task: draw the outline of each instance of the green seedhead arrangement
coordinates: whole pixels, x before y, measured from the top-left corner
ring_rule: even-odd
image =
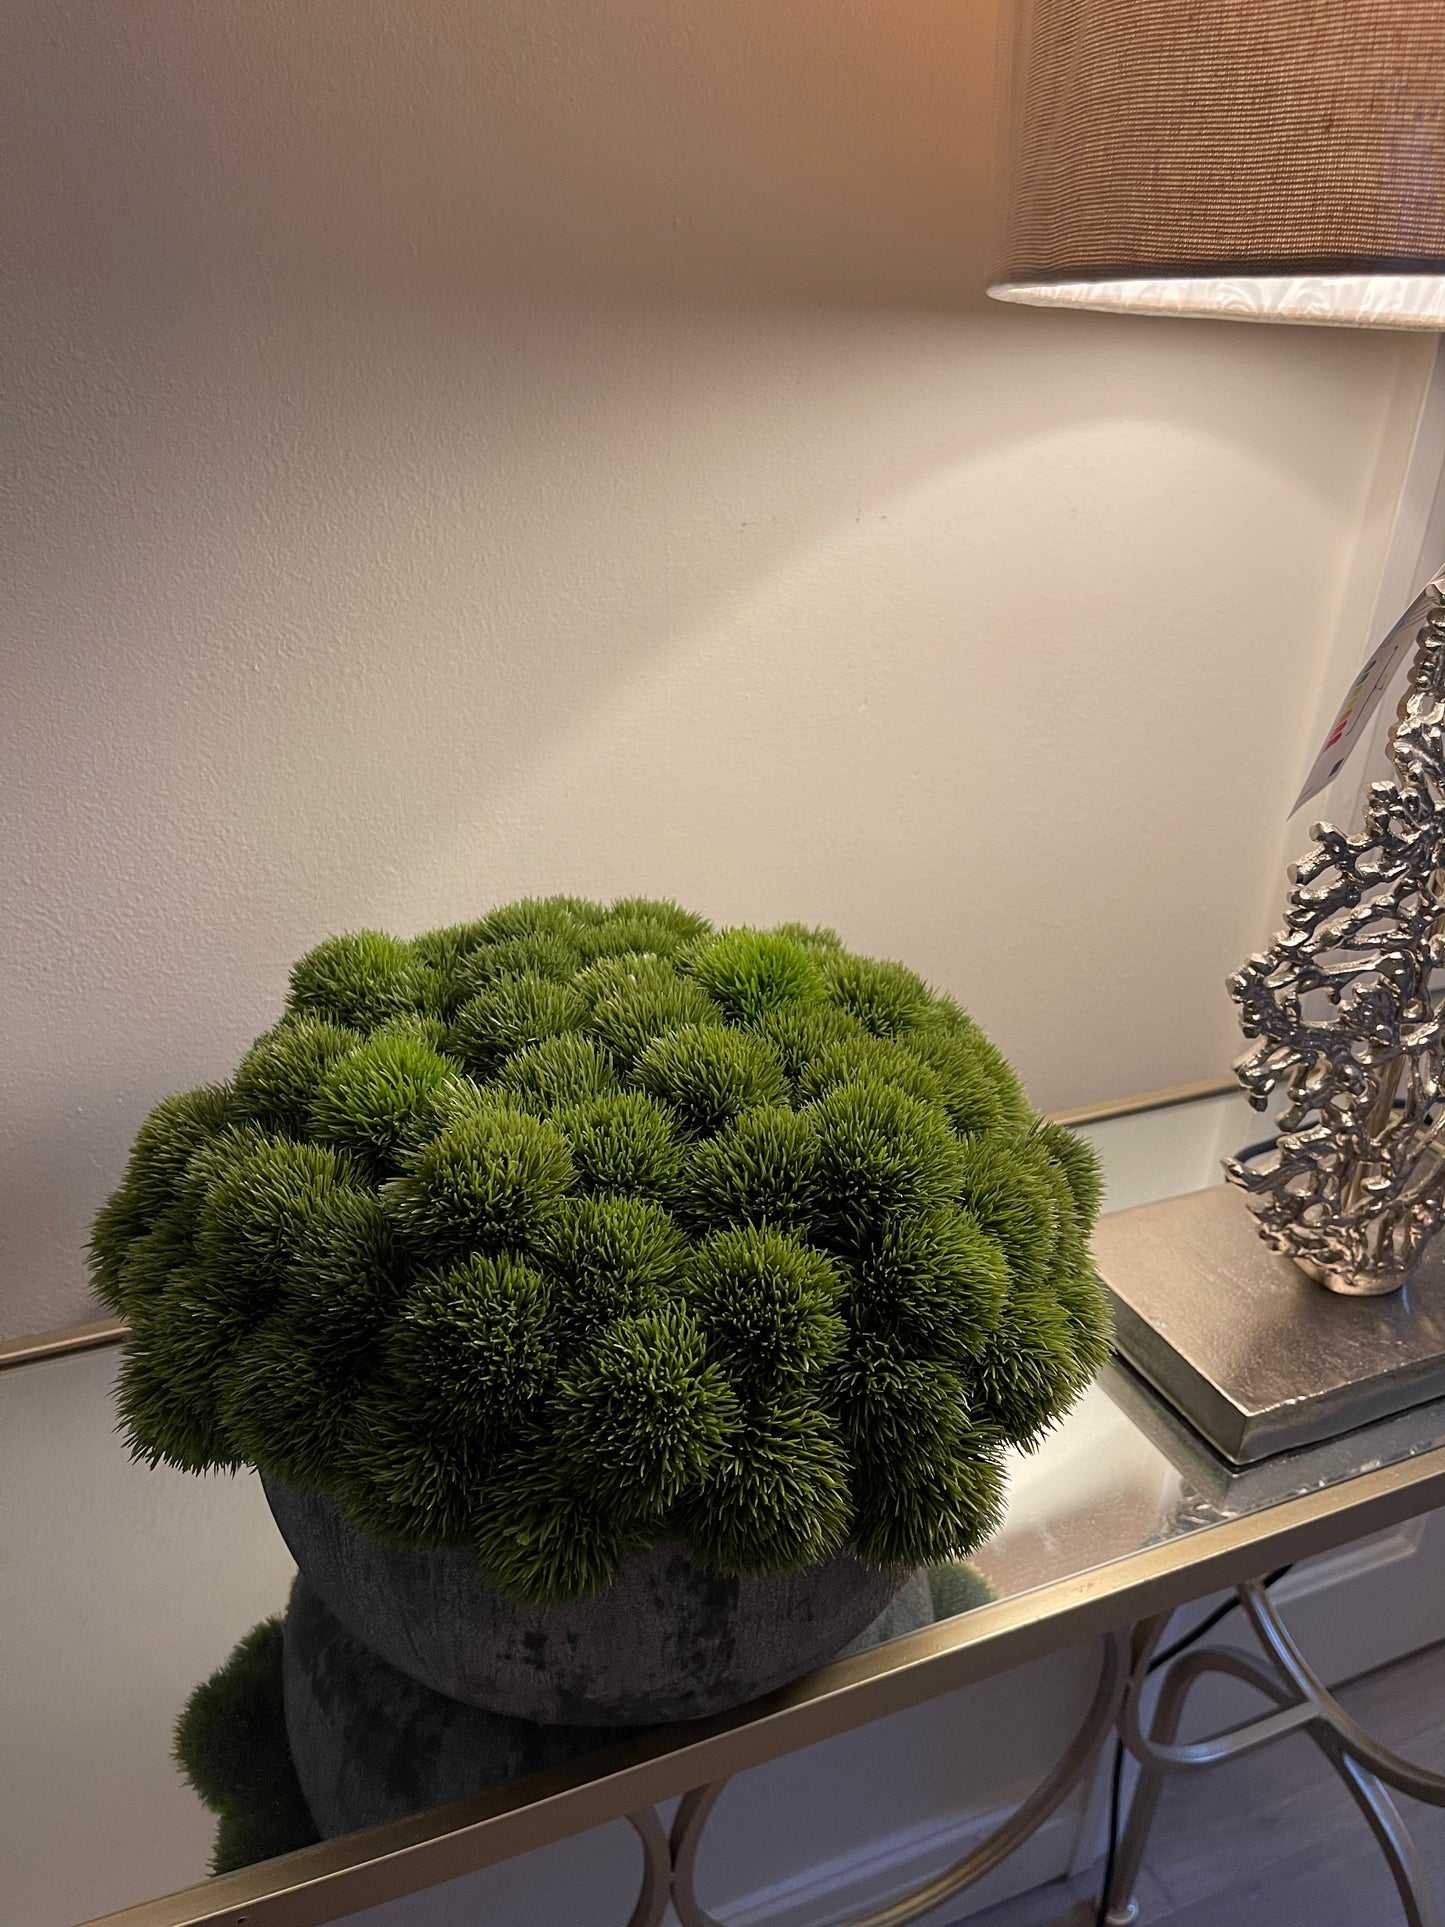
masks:
[[[122,1418],[137,1455],[198,1471],[246,1464],[327,1494],[376,1538],[410,1547],[468,1546],[495,1585],[528,1602],[566,1601],[606,1583],[630,1551],[671,1539],[727,1573],[759,1573],[812,1565],[845,1546],[872,1564],[914,1566],[960,1556],[997,1521],[1003,1446],[1034,1442],[1086,1385],[1107,1351],[1107,1318],[1086,1252],[1100,1187],[1089,1148],[1032,1113],[1012,1072],[965,1012],[900,965],[851,955],[829,931],[714,929],[669,902],[521,901],[409,942],[367,931],[326,940],[295,966],[286,1013],[248,1052],[231,1083],[165,1099],[141,1128],[123,1184],[98,1217],[91,1254],[99,1294],[130,1322],[121,1387]]]

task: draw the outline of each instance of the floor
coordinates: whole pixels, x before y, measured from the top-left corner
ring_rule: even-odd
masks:
[[[1140,1887],[1138,1927],[1398,1927],[1404,1914],[1362,1815],[1306,1736],[1293,1734],[1254,1755],[1213,1770],[1178,1777],[1166,1785]],[[1442,1644],[1340,1688],[1339,1700],[1376,1738],[1422,1764],[1445,1772],[1445,1651]],[[966,1927],[1093,1927],[1098,1886],[1081,1881],[1050,1885],[971,1918]],[[1400,1803],[1440,1902],[1445,1907],[1445,1811],[1403,1799]]]

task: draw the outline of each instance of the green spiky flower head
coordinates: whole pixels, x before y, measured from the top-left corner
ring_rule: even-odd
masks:
[[[141,1128],[123,1184],[98,1217],[91,1245],[96,1290],[130,1325],[120,1391],[121,1416],[136,1454],[195,1470],[243,1464],[331,1497],[361,1527],[395,1546],[468,1545],[492,1582],[528,1602],[564,1601],[605,1584],[632,1550],[674,1539],[725,1573],[762,1573],[817,1563],[844,1547],[880,1566],[935,1564],[963,1556],[998,1518],[1004,1448],[1033,1443],[1089,1381],[1108,1349],[1108,1321],[1086,1249],[1100,1191],[1088,1146],[1034,1115],[1008,1065],[962,1008],[901,964],[852,955],[832,932],[799,924],[722,931],[666,900],[551,898],[523,900],[409,941],[369,930],[325,940],[294,966],[288,1003],[227,1083],[164,1100]]]

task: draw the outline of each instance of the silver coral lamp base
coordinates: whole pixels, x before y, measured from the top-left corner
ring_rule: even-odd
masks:
[[[1401,1290],[1405,1283],[1405,1273],[1384,1273],[1331,1271],[1309,1258],[1296,1256],[1291,1260],[1307,1278],[1340,1296],[1361,1297],[1387,1296]]]
[[[1370,785],[1362,829],[1348,836],[1327,823],[1313,826],[1311,851],[1293,867],[1285,930],[1229,981],[1250,1046],[1234,1069],[1257,1109],[1282,1090],[1277,1135],[1268,1148],[1225,1161],[1228,1186],[1105,1217],[1093,1241],[1097,1265],[1115,1300],[1120,1351],[1227,1459],[1239,1464],[1318,1441],[1445,1393],[1445,1200],[1445,574],[1429,586],[1409,682],[1388,747],[1394,777]]]
[[[1325,822],[1313,825],[1311,850],[1292,868],[1285,930],[1228,981],[1250,1047],[1234,1068],[1252,1104],[1262,1110],[1276,1090],[1287,1094],[1274,1143],[1262,1154],[1226,1161],[1226,1177],[1245,1192],[1266,1244],[1337,1295],[1378,1296],[1398,1291],[1445,1220],[1445,947],[1445,587],[1444,575],[1430,584],[1408,685],[1387,749],[1395,775],[1369,787],[1361,830],[1347,835]]]

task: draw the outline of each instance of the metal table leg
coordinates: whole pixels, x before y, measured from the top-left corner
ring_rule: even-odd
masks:
[[[1164,1667],[1159,1697],[1148,1734],[1141,1727],[1141,1701],[1164,1621],[1151,1621],[1139,1640],[1120,1718],[1120,1737],[1142,1768],[1106,1898],[1105,1917],[1112,1927],[1123,1927],[1138,1916],[1133,1895],[1165,1775],[1221,1764],[1296,1729],[1307,1732],[1347,1787],[1371,1827],[1394,1879],[1407,1927],[1438,1927],[1439,1916],[1408,1829],[1387,1788],[1434,1805],[1445,1805],[1445,1777],[1405,1760],[1377,1742],[1348,1714],[1309,1667],[1260,1582],[1249,1581],[1236,1588],[1240,1602],[1264,1649],[1265,1661],[1230,1646],[1201,1646],[1181,1655]],[[1274,1704],[1274,1711],[1200,1741],[1180,1746],[1176,1737],[1185,1702],[1196,1681],[1213,1672],[1242,1680]]]
[[[668,1840],[655,1809],[649,1807],[627,1816],[642,1845],[644,1857],[643,1875],[638,1899],[626,1927],[659,1927],[667,1914],[671,1885],[671,1861]]]
[[[982,1878],[1030,1837],[1088,1775],[1106,1738],[1115,1726],[1128,1674],[1128,1635],[1111,1633],[1105,1640],[1099,1681],[1090,1706],[1067,1749],[1047,1777],[1005,1823],[967,1855],[908,1894],[887,1905],[829,1927],[904,1927]],[[691,1791],[679,1805],[671,1833],[671,1900],[682,1927],[724,1927],[701,1903],[695,1892],[696,1860],[706,1824],[727,1783],[720,1781]]]

